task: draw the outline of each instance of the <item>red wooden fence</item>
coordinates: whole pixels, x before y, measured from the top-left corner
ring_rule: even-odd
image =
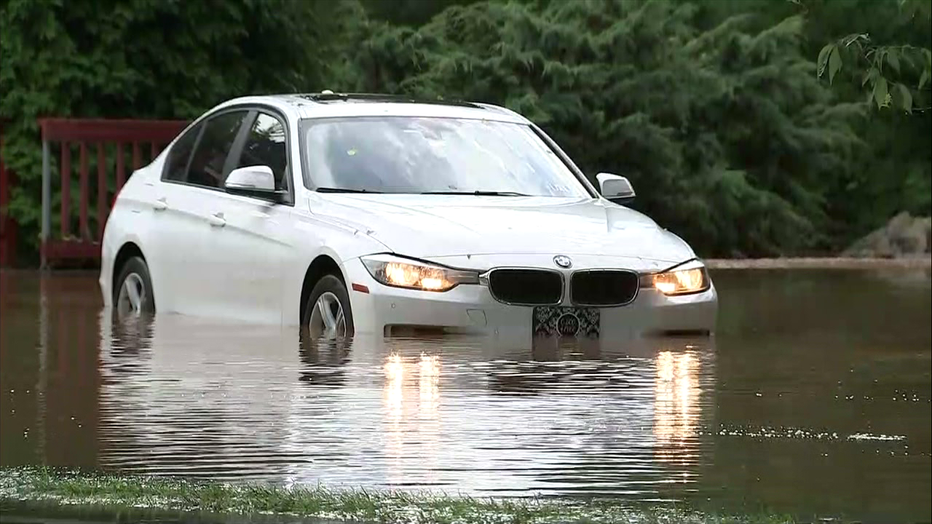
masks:
[[[158,121],[49,118],[39,120],[43,144],[43,212],[41,254],[43,267],[65,260],[100,258],[100,242],[112,199],[127,179],[127,166],[131,172],[151,162],[165,146],[188,124],[184,121]],[[53,184],[52,166],[53,156],[57,162],[59,226],[57,232],[52,232]],[[76,181],[78,195],[77,210],[73,209],[73,185]],[[77,153],[78,172],[76,178],[73,167],[73,153]],[[96,178],[90,171],[90,161],[95,164]],[[58,147],[51,147],[54,141]]]

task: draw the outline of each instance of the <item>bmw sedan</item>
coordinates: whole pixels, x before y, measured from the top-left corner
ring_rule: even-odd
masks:
[[[603,339],[634,334],[711,333],[715,323],[717,294],[704,265],[685,241],[627,206],[636,194],[625,177],[600,172],[594,186],[572,161],[541,129],[514,111],[486,104],[424,102],[373,95],[322,94],[245,97],[222,103],[192,123],[151,164],[136,171],[118,195],[104,231],[100,282],[105,303],[119,316],[153,313],[175,313],[305,327],[313,337],[337,338],[366,333],[382,336],[422,327],[450,331],[499,333],[502,329],[527,337]]]

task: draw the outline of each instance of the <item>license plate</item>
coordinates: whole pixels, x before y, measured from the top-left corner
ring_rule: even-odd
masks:
[[[599,309],[552,306],[540,306],[534,308],[533,317],[533,332],[536,337],[553,337],[587,339],[598,339],[600,335],[600,313]]]

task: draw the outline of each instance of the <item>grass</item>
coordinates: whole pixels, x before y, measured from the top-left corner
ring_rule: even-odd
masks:
[[[385,523],[450,524],[622,523],[639,524],[791,524],[797,522],[790,517],[767,514],[736,516],[709,514],[661,506],[633,506],[605,500],[507,499],[472,498],[427,492],[379,491],[360,489],[334,490],[318,486],[289,488],[252,484],[234,484],[155,477],[90,474],[44,468],[2,468],[0,472],[0,512],[13,511],[53,515],[74,514],[112,520],[139,520],[143,514],[164,519],[184,515],[184,521],[262,520],[266,518]]]

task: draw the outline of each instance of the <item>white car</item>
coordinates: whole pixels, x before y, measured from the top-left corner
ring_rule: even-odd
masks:
[[[375,95],[323,94],[246,97],[222,103],[192,123],[151,164],[136,171],[117,196],[103,237],[100,282],[104,300],[117,314],[174,313],[307,327],[313,337],[337,338],[366,333],[382,336],[424,327],[455,331],[497,333],[503,329],[522,336],[598,338],[671,332],[710,333],[716,324],[717,294],[704,266],[688,244],[644,215],[624,206],[635,194],[625,177],[597,174],[598,191],[568,157],[540,128],[513,111],[481,103],[426,103]]]

